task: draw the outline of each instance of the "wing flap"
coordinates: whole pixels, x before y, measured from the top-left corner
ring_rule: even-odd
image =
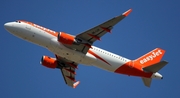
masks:
[[[70,75],[65,69],[61,69],[62,75],[64,77],[65,83],[69,86],[73,87],[73,83],[75,82],[69,80],[66,76],[70,76]]]
[[[70,86],[74,88],[78,87],[77,86],[80,82],[77,81],[76,83],[75,76],[76,74],[75,69],[77,69],[77,66],[78,64],[63,58],[61,58],[61,57],[56,55],[56,57],[59,63],[58,64],[59,67],[57,68],[61,68],[60,69],[65,82],[68,86]]]

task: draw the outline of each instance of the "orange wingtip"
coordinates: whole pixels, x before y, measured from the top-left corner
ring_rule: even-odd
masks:
[[[132,11],[132,9],[130,9],[128,10],[122,14],[125,16],[128,16]]]
[[[76,88],[80,83],[80,81],[78,81],[73,84],[73,88]]]

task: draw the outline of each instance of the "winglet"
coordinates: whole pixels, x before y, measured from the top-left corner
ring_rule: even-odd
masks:
[[[78,81],[73,84],[73,88],[76,88],[80,83],[80,81]]]
[[[121,15],[128,16],[132,11],[132,9],[130,9],[128,10]]]

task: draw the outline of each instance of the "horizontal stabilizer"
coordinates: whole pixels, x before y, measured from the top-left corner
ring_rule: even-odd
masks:
[[[161,61],[161,62],[148,66],[143,68],[144,71],[153,72],[153,73],[157,72],[167,64],[169,63],[166,61]]]
[[[142,78],[143,82],[145,86],[150,87],[152,79],[150,78]]]

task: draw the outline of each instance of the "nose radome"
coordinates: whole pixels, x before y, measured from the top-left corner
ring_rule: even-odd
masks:
[[[4,26],[6,30],[8,30],[13,26],[12,23],[8,23],[10,22],[6,23],[5,22]]]

